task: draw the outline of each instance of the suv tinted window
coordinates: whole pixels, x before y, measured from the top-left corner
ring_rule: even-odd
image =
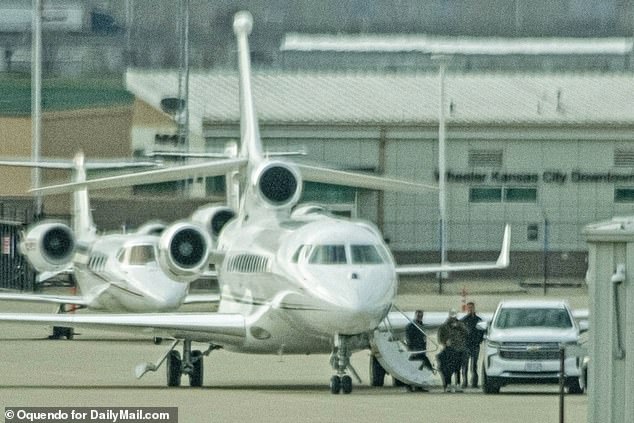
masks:
[[[540,327],[563,328],[568,328],[572,327],[572,322],[569,315],[565,309],[557,308],[502,308],[499,312],[494,324],[497,328],[506,329],[521,327]]]

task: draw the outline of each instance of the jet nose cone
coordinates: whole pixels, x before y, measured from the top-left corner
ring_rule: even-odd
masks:
[[[372,330],[377,326],[384,317],[391,304],[391,296],[378,297],[367,290],[363,289],[349,290],[336,299],[333,304],[335,311],[332,315],[341,329],[341,333],[350,333],[348,334],[360,333]]]

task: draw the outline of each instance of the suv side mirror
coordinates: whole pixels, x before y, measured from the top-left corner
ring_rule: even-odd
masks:
[[[476,324],[476,329],[483,331],[487,331],[489,323],[485,321],[481,321]]]
[[[580,334],[588,331],[589,329],[589,321],[587,320],[581,320],[578,322]]]

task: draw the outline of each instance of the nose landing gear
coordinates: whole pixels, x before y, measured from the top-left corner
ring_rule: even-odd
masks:
[[[361,382],[359,376],[350,363],[351,352],[348,344],[350,339],[350,337],[337,334],[335,337],[334,347],[330,359],[331,365],[336,372],[337,373],[330,378],[330,390],[332,394],[337,394],[341,393],[348,394],[352,392],[352,378],[345,371],[350,370],[360,384]]]

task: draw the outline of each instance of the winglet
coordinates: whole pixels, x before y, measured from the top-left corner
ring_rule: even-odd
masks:
[[[502,246],[500,254],[495,264],[500,268],[505,268],[509,266],[510,262],[510,250],[511,232],[511,228],[509,224],[506,224],[504,233]]]
[[[453,272],[476,271],[502,269],[507,268],[510,264],[510,254],[511,232],[510,225],[506,224],[505,228],[501,250],[496,262],[471,262],[453,263],[447,262],[439,264],[427,264],[399,266],[396,267],[396,273],[400,275],[407,275],[424,274],[442,272]]]

